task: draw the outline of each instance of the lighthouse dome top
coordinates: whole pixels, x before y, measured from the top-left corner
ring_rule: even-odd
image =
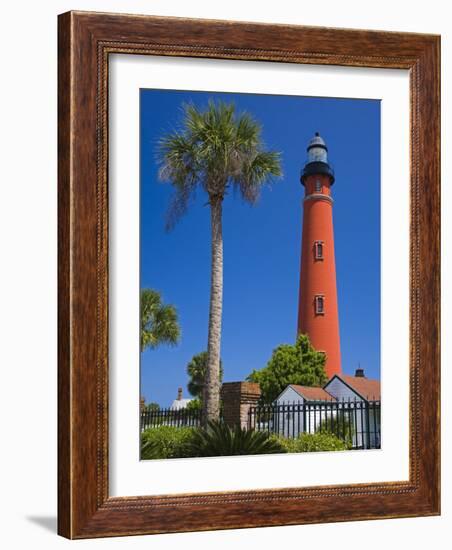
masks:
[[[318,132],[316,132],[314,136],[309,142],[307,149],[308,153],[311,148],[316,147],[323,148],[326,152],[327,150],[326,144],[325,142]]]
[[[311,175],[324,174],[330,177],[331,185],[334,181],[334,172],[328,161],[328,150],[325,142],[318,132],[316,132],[309,142],[307,148],[307,159],[301,175],[301,181],[304,185],[305,178]]]

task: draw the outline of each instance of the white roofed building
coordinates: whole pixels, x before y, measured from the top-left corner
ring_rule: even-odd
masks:
[[[179,387],[178,390],[177,398],[173,401],[170,407],[171,410],[178,410],[185,409],[192,400],[192,399],[187,398],[183,398],[183,392],[182,387]]]
[[[335,374],[323,387],[310,387],[293,384],[288,385],[275,400],[273,404],[276,408],[277,413],[272,420],[273,430],[286,437],[296,437],[302,433],[316,433],[322,426],[336,429],[337,426],[351,425],[353,448],[380,448],[380,409],[379,405],[381,399],[380,380],[366,378],[363,369],[358,368],[354,375]]]

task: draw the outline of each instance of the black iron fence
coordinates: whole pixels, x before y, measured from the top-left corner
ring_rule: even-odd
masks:
[[[344,441],[353,449],[365,449],[380,448],[381,444],[380,434],[381,402],[377,401],[343,400],[343,401],[296,403],[287,403],[279,405],[263,405],[250,408],[248,414],[248,428],[260,431],[265,431],[289,438],[295,438],[304,433],[332,433]],[[150,428],[161,426],[184,427],[200,427],[202,410],[185,408],[180,410],[164,409],[141,410],[141,431]]]
[[[174,410],[172,409],[163,409],[141,410],[141,431],[150,428],[161,426],[186,427],[197,427],[201,425],[201,410],[195,409],[185,409]]]
[[[344,441],[353,449],[363,449],[380,448],[381,444],[380,435],[380,417],[381,406],[380,401],[346,400],[342,401],[298,403],[251,407],[248,414],[248,428],[260,431],[266,431],[290,438],[295,438],[304,433],[316,433],[321,432],[332,433]]]

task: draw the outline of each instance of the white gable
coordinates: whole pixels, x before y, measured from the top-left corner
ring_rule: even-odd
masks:
[[[349,400],[363,401],[363,399],[356,393],[338,377],[334,377],[334,378],[330,380],[324,388],[329,393],[335,397],[339,401],[346,400],[351,399]]]
[[[289,385],[278,397],[275,401],[277,405],[297,403],[304,403],[304,398]]]

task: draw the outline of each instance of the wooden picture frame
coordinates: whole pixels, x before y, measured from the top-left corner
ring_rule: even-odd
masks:
[[[59,314],[58,319],[58,455],[58,532],[65,537],[78,538],[299,524],[432,515],[440,514],[440,259],[440,109],[440,37],[432,35],[201,20],[82,12],[69,12],[59,16],[58,193],[59,224],[58,265]],[[361,67],[409,69],[410,76],[410,166],[410,452],[408,481],[213,493],[139,497],[109,497],[108,482],[108,62],[111,53],[198,57]]]

